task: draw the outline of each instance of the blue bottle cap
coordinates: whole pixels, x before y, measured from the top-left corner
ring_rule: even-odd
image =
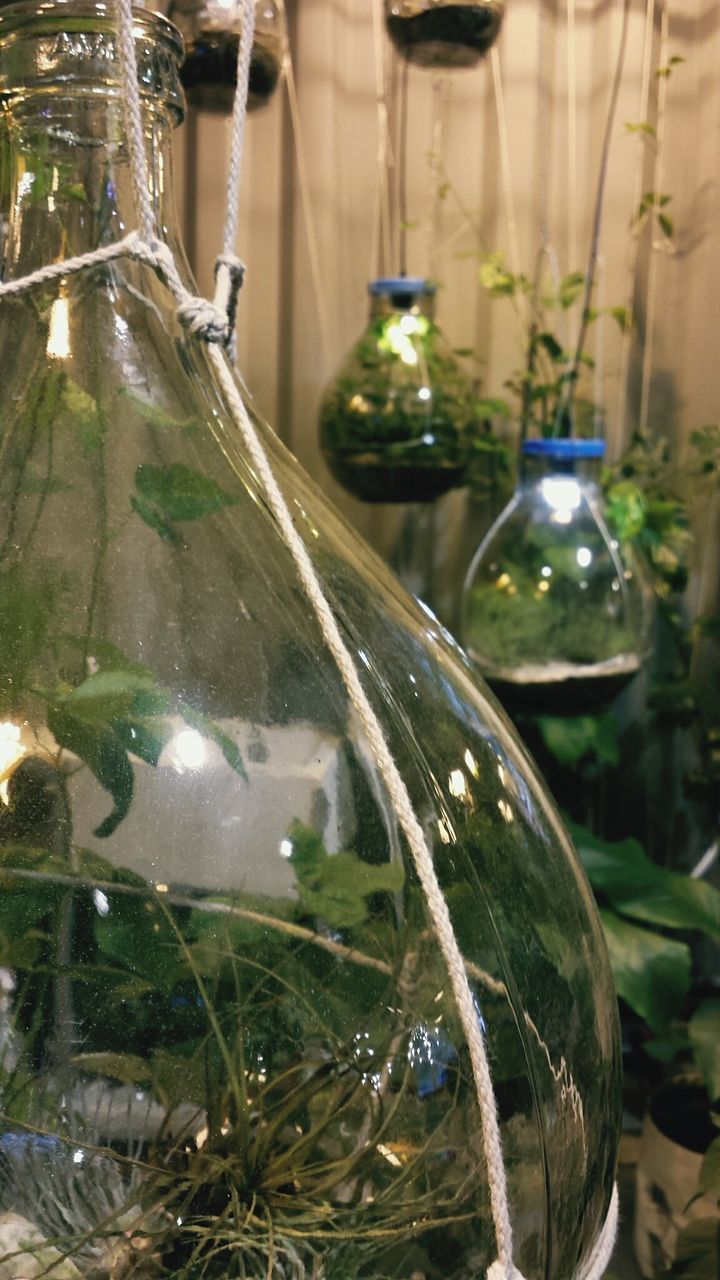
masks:
[[[604,457],[606,450],[606,442],[599,438],[580,439],[574,438],[535,438],[522,441],[522,455],[527,456],[535,456],[561,460],[599,459]]]
[[[431,281],[423,277],[405,276],[395,276],[391,277],[381,277],[369,282],[367,287],[370,295],[375,296],[386,294],[412,294],[433,295],[436,291],[436,285]]]

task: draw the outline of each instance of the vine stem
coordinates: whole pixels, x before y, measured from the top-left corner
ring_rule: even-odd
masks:
[[[571,419],[576,384],[588,327],[590,306],[599,254],[599,246],[611,141],[623,74],[627,41],[631,0],[623,0],[621,34],[602,146],[593,217],[589,257],[582,300],[581,320],[573,360],[564,385],[563,391],[559,397],[553,433],[558,435],[566,415]]]
[[[657,302],[658,260],[652,232],[653,214],[650,210],[650,254],[646,306],[645,340],[643,351],[641,397],[638,424],[641,432],[645,432],[648,428],[651,377],[653,363],[654,325]],[[656,149],[653,184],[653,190],[658,196],[662,188],[664,130],[668,83],[668,76],[661,76],[659,82],[656,133]],[[666,68],[668,57],[669,15],[667,4],[663,4],[661,13],[660,66]]]

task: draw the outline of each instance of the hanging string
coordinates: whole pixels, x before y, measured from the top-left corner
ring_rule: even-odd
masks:
[[[604,256],[600,254],[597,261],[596,277],[597,307],[598,314],[595,324],[594,383],[593,398],[593,436],[597,438],[604,435],[604,415],[603,411],[604,397],[605,353],[605,323],[606,273]]]
[[[401,76],[399,132],[398,163],[398,243],[399,275],[407,277],[407,243],[408,221],[407,194],[407,152],[409,64],[403,61]]]
[[[283,70],[293,133],[298,181],[311,277],[319,330],[321,365],[327,371],[329,367],[331,346],[329,321],[323,286],[323,278],[310,190],[310,185],[294,69],[289,45],[285,50]],[[277,0],[284,21],[287,21],[284,0]]]
[[[426,274],[432,277],[435,257],[434,247],[438,226],[440,203],[440,177],[442,168],[445,98],[447,80],[446,76],[439,76],[433,83],[433,104],[430,146],[428,164],[428,178],[425,214],[425,249],[424,254]]]
[[[140,258],[154,267],[178,301],[178,320],[209,343],[208,356],[250,457],[263,484],[267,500],[327,646],[333,656],[363,729],[406,839],[427,903],[429,915],[443,955],[469,1052],[481,1119],[491,1210],[496,1239],[497,1258],[488,1271],[489,1280],[523,1280],[513,1263],[512,1234],[498,1117],[484,1037],[464,961],[452,925],[448,907],[436,874],[433,856],[409,794],[329,604],[309,554],[274,475],[270,462],[238,389],[237,382],[221,344],[228,321],[218,308],[184,289],[171,250],[152,236],[152,205],[142,202],[140,187],[147,174],[143,147],[129,147],[139,220],[144,220],[140,230],[118,243],[64,263],[51,264],[10,288],[0,286],[0,294],[16,292],[124,254]],[[607,1218],[587,1264],[581,1270],[577,1280],[599,1280],[611,1251],[617,1220],[617,1199],[613,1196]],[[127,133],[142,142],[139,94],[130,92],[131,79],[137,84],[135,50],[132,40],[122,64],[128,110],[133,116]],[[131,0],[116,0],[117,7],[132,33]],[[144,238],[149,225],[150,239]]]
[[[370,278],[376,274],[383,275],[390,269],[391,256],[391,218],[389,176],[392,150],[390,140],[387,89],[387,76],[382,9],[382,0],[373,0],[372,7],[376,110],[377,116],[377,143],[376,184],[371,255]]]
[[[568,189],[567,213],[568,219],[568,271],[576,271],[577,261],[577,73],[576,50],[576,17],[575,0],[567,0],[567,48],[566,52],[567,70],[567,110],[568,114],[567,129],[568,159],[567,169]]]
[[[638,423],[641,432],[646,432],[648,427],[656,309],[657,301],[658,267],[659,263],[652,229],[655,213],[654,206],[649,213],[651,223],[650,252],[646,301],[645,337],[642,366],[641,396]],[[658,196],[662,190],[663,170],[663,150],[668,80],[668,76],[659,76],[656,134],[656,150],[654,170],[653,191]],[[660,67],[666,67],[668,58],[669,17],[669,3],[663,3],[661,13],[660,52]]]
[[[629,369],[633,327],[630,321],[632,315],[640,244],[640,236],[631,237],[628,249],[626,275],[626,287],[624,303],[625,314],[628,319],[623,329],[620,356],[620,370],[618,382],[617,423],[617,452],[624,446],[627,404],[629,395]],[[648,124],[655,8],[655,0],[647,0],[645,20],[640,94],[638,112],[638,124]],[[631,208],[634,216],[640,205],[642,193],[646,153],[646,135],[641,129],[638,133],[633,195]]]
[[[490,51],[490,56],[499,140],[501,164],[501,177],[506,218],[507,222],[510,258],[513,275],[517,276],[521,275],[521,262],[518,231],[512,184],[509,142],[502,84],[500,62],[497,48],[494,44]],[[527,323],[527,300],[521,290],[518,295],[518,307],[523,325]]]

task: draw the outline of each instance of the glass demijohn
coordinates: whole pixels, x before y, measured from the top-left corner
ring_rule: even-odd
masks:
[[[324,394],[320,411],[320,439],[323,453],[332,473],[349,493],[366,502],[429,502],[463,482],[473,429],[475,399],[472,387],[448,347],[434,318],[434,285],[421,278],[399,276],[374,280],[368,286],[371,302],[369,325]]]
[[[170,295],[148,266],[125,258],[0,301],[0,982],[0,1267],[4,1277],[212,1280],[470,1280],[496,1256],[477,1101],[455,1002],[419,883],[371,751],[224,400],[206,346],[179,324]],[[527,1277],[570,1276],[592,1247],[610,1201],[619,1115],[617,1008],[593,897],[545,790],[504,717],[476,684],[466,660],[335,515],[266,426],[256,426],[423,825],[463,954],[492,1064],[519,1266]],[[13,185],[5,280],[110,242],[135,224],[115,38],[105,3],[6,6],[0,12],[0,88]],[[156,227],[185,273],[170,202],[169,139],[182,108],[177,76],[182,43],[165,19],[138,9],[135,30]]]
[[[494,42],[500,30],[505,8],[503,0],[384,0],[387,30],[397,50],[407,61],[420,66],[432,68],[463,68],[475,66]]]
[[[621,551],[605,522],[597,473],[605,450],[603,440],[535,439],[524,441],[519,482],[513,498],[480,544],[467,573],[463,596],[462,641],[487,680],[512,704],[531,708],[546,705],[558,710],[578,710],[610,700],[637,673],[648,652],[650,611],[641,571]]]
[[[185,58],[180,74],[189,104],[203,111],[219,114],[231,114],[237,77],[238,49],[242,26],[244,5],[241,0],[172,0],[167,13],[183,34],[185,45]],[[247,106],[250,111],[263,106],[275,91],[282,71],[284,23],[275,0],[255,0],[255,25],[250,67]]]

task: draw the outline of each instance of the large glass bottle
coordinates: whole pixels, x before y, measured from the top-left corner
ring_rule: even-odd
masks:
[[[385,15],[387,30],[396,48],[407,61],[423,67],[452,69],[475,66],[494,42],[500,30],[504,13],[504,0],[385,0]]]
[[[324,394],[320,411],[320,442],[331,472],[349,493],[363,501],[385,503],[430,502],[463,482],[475,420],[473,389],[448,347],[434,316],[435,285],[421,277],[381,277],[367,285],[371,300],[369,324]]]
[[[181,78],[189,102],[200,110],[216,114],[228,114],[232,111],[237,75],[238,49],[242,28],[244,6],[241,0],[170,0],[168,14],[181,31],[185,42],[185,59],[181,69]],[[255,0],[254,35],[249,74],[247,107],[250,111],[263,106],[273,94],[279,81],[282,65],[284,37],[284,22],[275,0]]]
[[[612,699],[637,673],[649,651],[650,600],[638,565],[621,552],[604,519],[598,471],[606,447],[601,439],[532,439],[524,442],[517,491],[478,547],[467,574],[463,594],[461,638],[469,654],[509,707],[579,712]]]
[[[0,1266],[11,1276],[204,1277],[463,1280],[484,1270],[495,1254],[477,1104],[455,1003],[418,882],[367,741],[228,412],[204,345],[178,324],[168,293],[148,267],[125,259],[0,302],[0,754]],[[610,1200],[618,1120],[618,1048],[615,1004],[603,941],[589,889],[547,795],[498,707],[475,685],[468,663],[342,524],[263,423],[257,427],[426,831],[487,1037],[502,1130],[518,1263],[526,1276],[568,1275],[587,1254]],[[134,222],[115,43],[105,3],[18,4],[0,11],[0,96],[10,140],[13,180],[7,278],[113,240]],[[166,21],[139,9],[135,26],[157,232],[176,250],[167,147],[181,107],[177,81],[180,41]]]

